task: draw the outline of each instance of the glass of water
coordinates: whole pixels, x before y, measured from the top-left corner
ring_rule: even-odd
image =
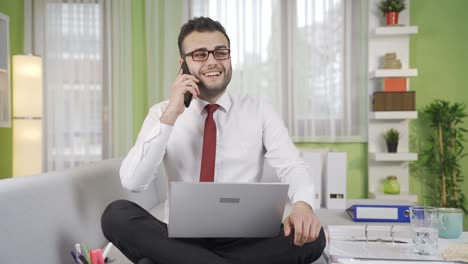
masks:
[[[413,249],[417,254],[426,255],[436,255],[438,252],[438,234],[439,228],[438,209],[433,207],[419,206],[411,206],[410,209],[410,215],[412,238],[412,245]]]

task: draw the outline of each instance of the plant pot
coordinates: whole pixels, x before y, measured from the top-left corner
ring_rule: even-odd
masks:
[[[399,12],[386,12],[385,14],[386,20],[386,24],[389,25],[398,25],[398,20]]]
[[[387,148],[389,153],[395,153],[397,152],[398,142],[393,143],[387,142]]]

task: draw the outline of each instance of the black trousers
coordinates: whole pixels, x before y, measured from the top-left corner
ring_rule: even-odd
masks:
[[[168,238],[167,225],[154,217],[144,209],[135,203],[125,200],[118,200],[111,203],[105,210],[101,219],[101,223],[104,236],[118,248],[126,257],[136,264],[141,258],[148,258],[156,264],[181,264],[185,263],[198,264],[226,264],[230,263],[237,264],[260,264],[264,263],[273,264],[309,264],[320,257],[326,245],[326,241],[323,229],[321,229],[319,237],[314,241],[300,247],[293,244],[293,231],[290,236],[285,237],[283,231],[277,237],[265,238]]]

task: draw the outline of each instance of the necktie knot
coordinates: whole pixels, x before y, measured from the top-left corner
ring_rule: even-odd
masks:
[[[204,109],[207,111],[208,115],[212,115],[219,107],[219,105],[215,104],[207,104]]]

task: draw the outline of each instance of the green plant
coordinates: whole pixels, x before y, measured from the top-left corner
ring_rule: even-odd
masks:
[[[387,143],[398,143],[399,139],[399,131],[393,128],[391,128],[384,133],[384,137]]]
[[[463,119],[468,116],[465,111],[466,107],[463,103],[452,103],[442,100],[436,100],[424,108],[422,114],[423,121],[429,125],[429,133],[420,155],[421,159],[420,161],[424,170],[424,177],[427,177],[426,182],[429,189],[430,197],[427,197],[433,206],[462,208],[466,213],[465,202],[465,197],[460,188],[462,184],[464,176],[460,166],[462,157],[463,158],[467,155],[464,151],[463,143],[465,140],[463,133],[468,131],[460,126],[463,125]]]
[[[379,8],[382,12],[384,14],[388,12],[400,12],[404,10],[406,6],[405,5],[405,0],[382,0],[380,3]]]

